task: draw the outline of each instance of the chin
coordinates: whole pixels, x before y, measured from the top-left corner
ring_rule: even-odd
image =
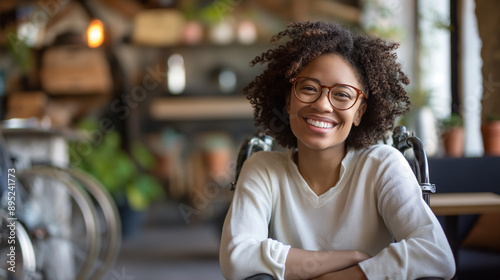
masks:
[[[341,148],[342,150],[345,146],[345,140],[344,142],[336,143],[326,143],[323,141],[299,141],[299,143],[298,148],[302,147],[306,149],[317,151],[325,151],[330,150],[337,149]]]

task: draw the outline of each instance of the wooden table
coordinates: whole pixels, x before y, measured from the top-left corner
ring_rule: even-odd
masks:
[[[480,214],[500,212],[500,195],[487,192],[483,192],[479,193],[440,193],[431,195],[430,206],[435,215],[442,215],[446,216],[453,215]]]
[[[488,192],[472,193],[444,193],[432,194],[430,197],[430,206],[435,215],[440,216],[445,216],[445,224],[444,229],[454,255],[458,269],[458,250],[460,246],[458,238],[458,215],[471,215],[491,213],[500,213],[500,195]]]

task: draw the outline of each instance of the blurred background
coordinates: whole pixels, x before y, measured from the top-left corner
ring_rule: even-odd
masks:
[[[413,104],[412,111],[398,122],[417,134],[424,143],[432,165],[457,164],[465,168],[467,186],[459,191],[484,191],[500,193],[498,178],[487,168],[499,168],[488,163],[481,188],[472,188],[475,178],[471,166],[485,166],[467,159],[500,161],[500,139],[500,2],[483,0],[280,0],[274,1],[207,0],[1,0],[0,5],[0,115],[3,135],[15,168],[19,170],[38,163],[76,168],[94,176],[110,196],[119,213],[121,244],[115,260],[102,279],[222,279],[218,263],[219,231],[232,196],[228,186],[233,179],[238,148],[244,139],[256,133],[251,105],[242,95],[242,88],[263,70],[262,65],[248,66],[251,60],[271,47],[270,37],[283,29],[289,21],[322,20],[342,23],[354,31],[367,33],[400,43],[398,56],[411,81],[407,89]],[[495,258],[488,266],[498,271],[500,247],[497,234],[492,244],[481,247]],[[493,235],[500,226],[500,219],[497,215],[487,225]],[[438,192],[456,192],[455,186],[438,186]],[[443,168],[438,177],[451,176],[457,171]],[[463,270],[478,269],[465,266]]]

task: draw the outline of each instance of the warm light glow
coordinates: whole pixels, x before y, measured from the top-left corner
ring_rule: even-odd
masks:
[[[101,21],[96,19],[91,22],[88,28],[87,33],[87,42],[89,47],[94,48],[98,47],[103,43],[104,39],[104,34],[103,25]]]

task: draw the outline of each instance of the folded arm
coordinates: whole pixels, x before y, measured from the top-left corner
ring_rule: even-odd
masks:
[[[366,280],[367,278],[366,276],[360,267],[360,266],[356,265],[346,269],[322,275],[319,277],[311,279],[314,280]]]
[[[367,254],[362,252],[345,250],[331,251],[314,251],[292,248],[289,251],[285,264],[285,279],[289,280],[302,279],[334,279],[327,277],[335,276],[335,274],[327,275],[333,272],[338,272],[337,275],[353,276],[358,274],[359,278],[344,278],[347,279],[365,279],[366,277],[357,264],[362,261],[371,257]]]

